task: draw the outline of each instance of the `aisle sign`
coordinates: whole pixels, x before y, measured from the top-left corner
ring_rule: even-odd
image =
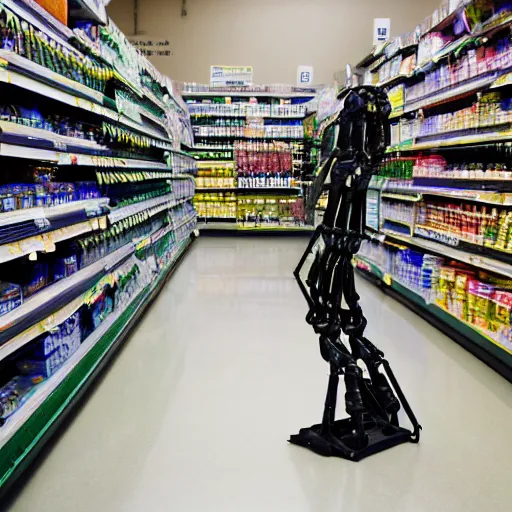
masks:
[[[252,66],[211,66],[210,85],[213,86],[250,86],[253,82],[253,70]]]
[[[373,44],[376,46],[385,42],[390,39],[390,30],[391,22],[390,18],[375,18],[374,21],[374,27]]]
[[[314,71],[312,66],[304,65],[300,65],[297,69],[297,86],[309,86],[313,84]]]

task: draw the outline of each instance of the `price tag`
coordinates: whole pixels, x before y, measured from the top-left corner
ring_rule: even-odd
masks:
[[[392,280],[391,275],[386,273],[383,277],[383,281],[387,286],[391,286],[392,284]]]
[[[24,254],[28,254],[32,252],[44,251],[44,242],[43,238],[38,236],[39,237],[33,237],[11,245],[9,245],[10,251],[13,249],[11,253],[20,256]]]
[[[72,163],[71,155],[67,153],[63,154],[59,154],[59,165],[71,165]]]
[[[52,314],[40,323],[42,330],[47,332],[52,330],[56,328],[57,326],[56,319],[54,314]]]
[[[19,243],[17,243],[7,244],[8,252],[14,256],[21,256],[23,253]]]
[[[58,141],[53,141],[53,145],[55,149],[62,151],[66,151],[67,150],[67,146],[65,143]]]
[[[136,245],[136,250],[140,250],[146,247],[151,244],[151,239],[149,238],[143,240]]]
[[[43,235],[43,242],[44,252],[48,253],[55,252],[56,248],[56,246],[50,235]]]

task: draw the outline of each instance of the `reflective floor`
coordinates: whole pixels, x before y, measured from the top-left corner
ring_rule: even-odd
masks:
[[[511,512],[511,464],[512,386],[469,353],[361,278],[358,283],[369,325],[366,335],[385,351],[424,429],[420,445],[402,445],[358,463],[322,458],[286,442],[288,435],[321,419],[328,369],[319,356],[317,338],[304,320],[306,305],[291,274],[307,242],[303,239],[273,238],[204,238],[196,241],[177,271],[89,399],[6,508],[18,512],[102,511],[115,512],[205,512],[332,512],[444,512]]]

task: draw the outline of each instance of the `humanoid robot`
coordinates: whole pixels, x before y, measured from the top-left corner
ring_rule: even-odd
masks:
[[[386,94],[378,88],[366,86],[348,87],[340,93],[338,109],[330,119],[330,124],[324,135],[323,162],[318,171],[311,202],[315,204],[329,181],[328,202],[322,224],[318,226],[295,272],[295,277],[309,305],[309,312],[306,319],[319,336],[321,356],[330,364],[330,375],[322,423],[302,430],[290,438],[291,443],[306,447],[323,456],[336,456],[355,461],[404,442],[419,442],[421,429],[383,353],[363,335],[367,324],[359,303],[354,281],[353,257],[359,250],[365,236],[366,195],[371,177],[376,173],[389,143],[389,122],[390,107]],[[339,375],[344,375],[345,387],[345,408],[350,418],[335,421]],[[413,432],[399,426],[398,415],[401,403],[413,426]],[[361,362],[367,367],[367,377],[362,373]]]

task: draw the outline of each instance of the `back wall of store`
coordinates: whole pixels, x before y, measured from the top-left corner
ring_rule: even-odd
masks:
[[[373,18],[391,18],[391,36],[410,31],[423,19],[438,7],[440,0],[191,0],[185,1],[187,16],[182,16],[182,0],[111,0],[108,13],[125,34],[133,36],[136,23],[139,39],[169,41],[169,47],[161,46],[160,50],[170,51],[170,56],[149,57],[160,71],[179,81],[209,82],[210,65],[253,65],[255,83],[295,83],[298,65],[312,65],[314,69],[314,83],[319,84],[330,83],[335,73],[343,69],[347,63],[356,64],[372,48]],[[134,8],[137,4],[136,17]]]

